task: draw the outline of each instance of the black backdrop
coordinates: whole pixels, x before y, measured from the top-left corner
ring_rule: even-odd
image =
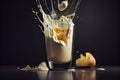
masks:
[[[74,50],[74,58],[73,60],[78,57],[79,54],[76,52],[83,53],[87,51],[91,52],[93,54],[97,61],[97,65],[120,65],[119,63],[120,59],[119,60],[120,53],[120,49],[119,51],[120,45],[119,40],[120,38],[119,31],[120,33],[119,26],[120,25],[119,20],[120,16],[119,11],[119,0],[82,0],[82,1],[77,11],[76,16],[80,16],[73,20],[76,25],[75,28]],[[37,65],[41,62],[46,60],[46,54],[45,47],[44,36],[38,26],[37,26],[32,13],[32,9],[35,4],[35,0],[1,0],[0,5],[1,3],[0,12],[0,35],[1,33],[0,40],[0,47],[1,45],[0,52],[0,65],[26,65],[28,64],[33,65]]]

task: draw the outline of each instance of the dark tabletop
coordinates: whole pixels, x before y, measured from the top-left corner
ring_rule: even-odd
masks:
[[[55,70],[43,71],[23,71],[16,68],[18,67],[13,66],[15,67],[11,66],[0,66],[0,80],[120,80],[120,67],[116,66],[110,66],[102,67],[98,66],[100,67],[86,68],[76,68],[76,71],[59,70]]]

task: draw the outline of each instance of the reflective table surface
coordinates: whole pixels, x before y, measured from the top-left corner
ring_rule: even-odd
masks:
[[[98,66],[100,67],[86,68],[76,68],[75,71],[61,70],[60,69],[58,70],[41,71],[23,71],[16,68],[18,67],[12,66],[0,66],[0,80],[120,80],[120,66],[105,66],[107,67],[103,66],[105,67]]]

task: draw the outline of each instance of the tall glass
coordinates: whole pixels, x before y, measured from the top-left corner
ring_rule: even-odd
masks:
[[[67,23],[60,21],[58,21],[60,22],[56,24],[53,26],[58,26],[56,30],[55,29],[55,33],[53,30],[53,37],[55,37],[56,40],[53,39],[55,38],[53,38],[45,36],[46,45],[47,55],[48,62],[49,66],[50,69],[63,68],[69,68],[71,67],[72,55],[73,39],[74,28],[74,24],[72,22],[71,24],[66,22]],[[68,28],[67,29],[67,30],[64,29]]]

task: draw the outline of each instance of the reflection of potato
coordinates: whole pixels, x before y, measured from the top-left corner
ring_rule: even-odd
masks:
[[[76,80],[96,80],[96,70],[94,69],[88,69],[90,70],[86,69],[77,69],[76,74]]]
[[[87,51],[85,56],[81,54],[80,53],[80,58],[76,59],[76,66],[79,67],[92,67],[96,65],[96,61],[94,57],[93,57],[91,53],[88,52]]]

